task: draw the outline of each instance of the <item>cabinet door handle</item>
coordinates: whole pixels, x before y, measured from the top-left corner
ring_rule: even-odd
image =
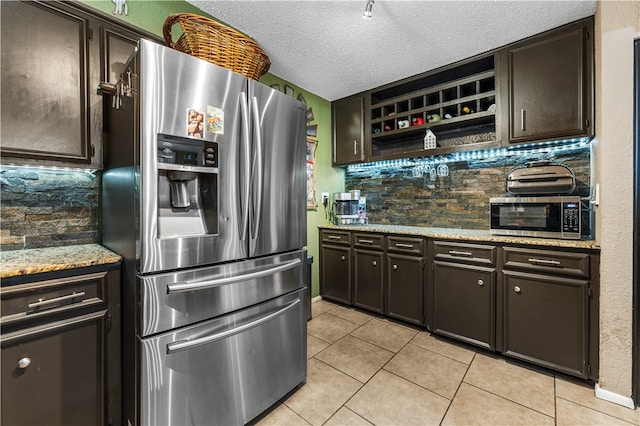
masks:
[[[397,270],[398,268],[398,267],[395,263],[392,267],[393,270]]]
[[[28,357],[23,357],[25,358],[21,358],[18,362],[18,368],[21,369],[25,369],[30,365],[31,361],[32,360]]]
[[[354,156],[357,156],[357,141],[358,140],[354,139],[353,144],[354,152]]]
[[[484,281],[481,279],[480,278],[477,282],[478,285],[482,287],[483,285],[484,287]]]
[[[449,252],[448,253],[453,256],[457,256],[472,257],[473,255],[473,253],[469,252],[458,251],[454,250],[449,250]]]
[[[531,258],[527,261],[531,263],[538,264],[552,266],[559,266],[562,264],[558,261],[553,260],[539,259]]]
[[[521,109],[521,130],[524,131],[525,129],[525,111],[522,107]]]
[[[397,243],[395,244],[396,248],[403,248],[412,249],[414,248],[413,244]]]
[[[340,240],[341,238],[340,236],[330,235],[326,238],[333,240]]]
[[[517,294],[521,293],[521,288],[518,286],[514,286],[514,289],[515,293],[519,293]]]
[[[373,260],[375,261],[372,261],[372,265],[375,266],[377,266],[377,261]]]
[[[372,244],[375,242],[372,240],[360,239],[359,238],[358,243],[367,244]]]
[[[341,257],[341,261],[347,260],[346,259],[346,258],[343,254]]]
[[[74,293],[68,295],[62,296],[47,300],[40,299],[36,302],[28,304],[28,308],[34,308],[44,306],[46,305],[79,297],[85,296],[86,292],[77,292],[79,293],[74,292]]]

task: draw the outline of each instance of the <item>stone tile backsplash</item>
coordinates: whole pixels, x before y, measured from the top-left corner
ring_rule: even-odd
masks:
[[[369,223],[398,225],[471,229],[489,229],[489,198],[507,195],[505,181],[507,174],[517,167],[524,166],[527,162],[544,160],[566,165],[573,170],[576,176],[576,193],[586,198],[590,190],[590,153],[587,147],[572,152],[552,153],[535,157],[512,156],[495,159],[445,163],[449,171],[448,176],[438,176],[435,180],[431,180],[430,176],[417,174],[414,166],[345,171],[345,190],[360,190],[367,200],[367,212]],[[439,164],[436,158],[434,164]]]
[[[98,220],[100,185],[99,176],[86,171],[74,171],[38,168],[34,167],[0,166],[0,249],[4,251],[22,249],[94,243],[99,242]]]

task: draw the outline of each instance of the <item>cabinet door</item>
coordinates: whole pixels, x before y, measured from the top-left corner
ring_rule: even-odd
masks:
[[[575,26],[555,32],[529,43],[512,48],[509,53],[510,107],[509,128],[510,142],[521,142],[534,140],[555,139],[590,135],[593,131],[589,105],[592,101],[590,94],[592,84],[591,73],[592,62],[589,55],[586,41],[588,30],[583,25]]]
[[[358,307],[381,313],[383,312],[383,291],[384,273],[383,262],[384,256],[383,252],[354,249],[354,299],[353,304]]]
[[[347,247],[327,245],[321,245],[320,262],[321,266],[320,273],[320,293],[321,297],[351,305],[351,249]]]
[[[433,332],[452,337],[486,348],[495,349],[495,269],[475,266],[434,261],[434,319]]]
[[[91,162],[91,144],[88,127],[89,119],[88,47],[89,21],[87,16],[57,3],[53,6],[44,3],[11,1],[1,3],[1,32],[2,44],[1,65],[2,81],[1,85],[2,97],[1,108],[2,156],[71,162],[84,164],[88,167]]]
[[[422,257],[401,255],[397,254],[387,254],[388,281],[387,298],[387,314],[392,317],[417,324],[423,324],[423,267],[424,263]]]
[[[101,425],[105,423],[104,404],[104,374],[105,362],[104,351],[106,311],[93,313],[3,335],[1,341],[2,424],[11,425]]]
[[[360,96],[356,97],[350,98],[332,104],[333,125],[333,161],[334,165],[342,165],[361,162],[365,160],[364,153],[363,122],[364,99]]]
[[[588,281],[504,270],[504,353],[508,355],[581,377],[587,378],[588,340]]]

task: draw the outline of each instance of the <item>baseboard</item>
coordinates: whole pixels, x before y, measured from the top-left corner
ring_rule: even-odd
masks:
[[[632,398],[623,396],[610,391],[605,390],[601,388],[597,382],[595,388],[595,394],[597,398],[605,400],[631,409],[635,409],[635,405]]]
[[[313,304],[314,303],[323,299],[322,298],[321,296],[315,296],[317,297],[313,297],[311,300]]]

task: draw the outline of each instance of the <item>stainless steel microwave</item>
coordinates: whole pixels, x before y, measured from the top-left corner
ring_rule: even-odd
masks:
[[[490,199],[490,233],[496,235],[520,236],[567,239],[581,239],[583,232],[583,213],[580,196],[532,196],[530,197],[506,197]]]

